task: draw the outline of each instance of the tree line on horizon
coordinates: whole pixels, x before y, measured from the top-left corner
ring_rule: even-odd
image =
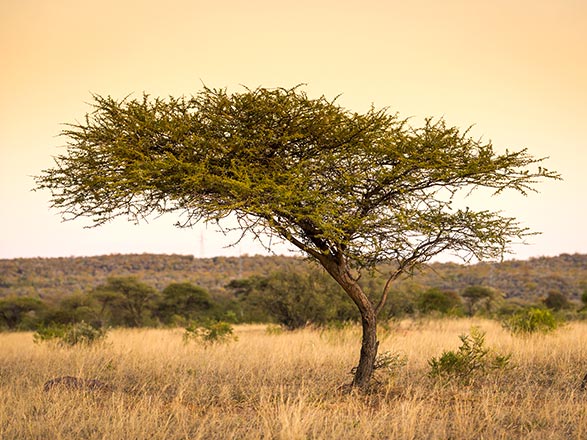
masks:
[[[214,296],[230,296],[226,288],[230,281],[255,276],[268,276],[271,272],[293,270],[311,271],[317,267],[310,262],[298,257],[276,256],[253,256],[201,258],[183,255],[133,254],[129,255],[108,255],[89,257],[0,259],[0,298],[8,296],[27,296],[50,302],[97,286],[113,276],[134,276],[160,290],[172,283],[190,282],[204,288]],[[471,285],[484,285],[502,292],[505,298],[527,301],[536,301],[547,296],[550,291],[559,291],[570,300],[578,301],[587,286],[587,254],[563,254],[556,257],[544,257],[495,263],[484,262],[471,265],[452,263],[432,263],[424,270],[417,272],[410,278],[397,280],[394,285],[398,290],[434,288],[459,291]],[[375,284],[382,282],[380,274],[376,271],[363,277]]]
[[[309,325],[320,326],[350,322],[358,322],[360,318],[351,301],[331,278],[318,268],[301,264],[273,271],[265,275],[257,274],[230,280],[220,294],[188,281],[171,282],[161,290],[135,276],[112,276],[94,287],[58,298],[41,299],[37,297],[9,295],[0,298],[0,330],[35,330],[42,326],[71,324],[86,322],[97,328],[114,327],[133,327],[186,326],[193,322],[272,323],[293,330]],[[584,319],[587,300],[587,287],[577,301],[556,290],[534,301],[526,301],[515,298],[505,298],[503,292],[488,286],[472,284],[458,290],[420,285],[412,281],[392,288],[389,302],[381,314],[381,320],[391,320],[406,317],[479,316],[499,318],[529,307],[546,308],[570,318]],[[380,290],[382,281],[372,277],[360,281],[366,292],[373,295]]]

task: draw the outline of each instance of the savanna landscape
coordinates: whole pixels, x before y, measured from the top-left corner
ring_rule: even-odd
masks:
[[[587,254],[584,154],[587,89],[587,2],[570,0],[537,2],[339,1],[283,2],[118,0],[101,2],[0,0],[0,47],[3,58],[0,91],[0,440],[107,439],[234,439],[583,440],[587,435]]]
[[[378,328],[379,349],[372,380],[365,390],[351,387],[362,335],[359,319],[342,294],[317,267],[302,259],[289,257],[198,258],[145,254],[78,258],[1,260],[0,335],[0,439],[97,439],[106,438],[129,439],[340,439],[581,439],[587,436],[587,393],[584,376],[587,372],[587,322],[585,318],[585,255],[575,255],[478,265],[436,264],[394,285]],[[385,278],[373,274],[360,281],[369,295],[375,295]],[[141,292],[146,299],[139,323],[134,319],[129,305]]]
[[[125,439],[256,439],[265,438],[288,439],[581,439],[587,436],[587,393],[580,388],[587,364],[587,323],[573,322],[549,334],[513,335],[495,321],[477,318],[398,320],[380,329],[381,353],[390,352],[392,361],[378,371],[369,391],[345,390],[351,379],[350,370],[357,360],[356,348],[360,343],[360,327],[352,325],[336,328],[307,328],[288,333],[262,324],[236,325],[233,339],[211,344],[184,341],[181,329],[113,329],[105,341],[89,346],[66,347],[48,343],[34,344],[32,332],[0,333],[0,437],[4,439],[114,438]],[[511,356],[506,368],[470,372],[467,378],[432,376],[429,360],[460,346],[459,335],[470,334],[473,327],[486,333],[485,345],[493,352]],[[111,386],[103,390],[56,388],[44,392],[43,385],[50,378],[69,375],[100,380]]]

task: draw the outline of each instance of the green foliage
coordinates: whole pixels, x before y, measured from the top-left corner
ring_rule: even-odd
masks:
[[[235,280],[227,286],[239,299],[240,304],[249,310],[265,311],[268,317],[286,328],[292,330],[303,327],[308,324],[323,325],[330,321],[337,320],[345,320],[351,317],[356,319],[357,315],[352,304],[339,287],[332,279],[320,271],[304,271],[292,266],[288,271],[274,272],[265,277],[254,277],[244,280]]]
[[[424,314],[437,313],[451,315],[462,315],[462,301],[458,294],[453,291],[445,291],[435,288],[431,288],[419,294],[416,301],[416,306],[419,312]]]
[[[233,333],[233,328],[230,323],[222,321],[207,321],[200,323],[192,323],[185,328],[184,339],[187,342],[193,340],[201,343],[205,345],[209,345],[225,343],[236,340],[237,338]]]
[[[477,328],[472,328],[469,336],[465,334],[460,336],[461,344],[457,351],[444,351],[441,356],[437,358],[433,357],[428,362],[431,369],[429,373],[431,377],[445,379],[456,379],[464,383],[469,383],[478,377],[492,370],[503,370],[509,366],[510,355],[498,355],[485,346],[485,333]]]
[[[390,292],[389,299],[385,312],[388,319],[397,318],[401,318],[408,315],[414,315],[416,311],[416,302],[417,294],[412,292],[398,289],[395,289]]]
[[[18,329],[29,329],[35,325],[38,318],[38,314],[47,308],[39,299],[30,297],[24,297],[10,296],[5,298],[0,299],[0,328],[5,327],[11,330]]]
[[[581,295],[581,298],[582,306],[579,311],[579,312],[583,312],[581,313],[587,312],[587,289],[586,287]]]
[[[385,374],[387,376],[394,376],[398,373],[400,369],[407,365],[408,359],[406,355],[402,353],[395,353],[390,351],[386,351],[377,355],[374,366],[375,371]]]
[[[229,282],[225,287],[235,299],[234,305],[237,311],[237,315],[240,322],[270,322],[274,320],[264,305],[264,301],[260,291],[265,283],[266,276],[255,275],[245,279],[235,279]]]
[[[466,300],[467,311],[469,316],[472,316],[479,312],[489,313],[498,297],[498,293],[492,288],[479,285],[471,285],[464,289],[461,295]]]
[[[160,295],[158,291],[147,284],[140,281],[135,277],[110,277],[105,284],[100,285],[93,290],[91,294],[94,298],[102,304],[102,313],[109,309],[111,322],[115,325],[123,325],[133,327],[139,327],[148,324],[152,313],[156,306]]]
[[[238,318],[236,314],[233,310],[226,310],[223,315],[222,320],[229,323],[234,324],[239,322]]]
[[[503,322],[504,327],[514,334],[523,335],[538,333],[548,333],[557,329],[561,324],[560,320],[549,310],[532,307],[517,312],[504,321]]]
[[[186,320],[194,320],[201,319],[213,306],[213,302],[209,293],[204,288],[186,282],[182,283],[170,283],[162,292],[161,298],[156,307],[156,314],[164,323],[171,323],[171,318],[175,316],[175,320],[179,316]]]
[[[105,329],[92,326],[82,321],[81,322],[65,325],[53,324],[41,327],[37,330],[33,337],[35,343],[48,342],[54,342],[61,346],[74,346],[78,345],[89,346],[101,342],[106,338],[107,332]]]
[[[543,301],[544,305],[548,308],[555,311],[559,311],[563,309],[567,309],[571,307],[571,304],[567,297],[559,291],[552,290],[549,291],[547,297]]]
[[[268,324],[265,330],[266,334],[273,335],[279,335],[284,333],[284,329],[281,325],[270,324]]]
[[[85,321],[85,322],[96,323],[100,322],[99,316],[98,305],[92,296],[79,292],[77,292],[71,295],[63,297],[56,306],[50,307],[45,316],[44,322],[63,324],[68,324]]]
[[[284,270],[294,265],[305,271],[315,270],[315,264],[298,257],[288,257],[279,255],[205,258],[195,258],[191,256],[156,254],[128,254],[85,257],[53,258],[0,259],[0,298],[21,297],[41,298],[44,304],[57,303],[60,298],[73,294],[80,290],[85,291],[104,282],[107,277],[122,273],[129,274],[162,291],[169,283],[181,283],[187,280],[207,290],[215,301],[231,297],[225,286],[228,280],[245,279],[255,275],[261,276]],[[506,295],[509,301],[519,299],[534,303],[547,296],[549,291],[558,290],[568,298],[580,298],[585,291],[584,269],[587,265],[587,255],[578,254],[570,255],[566,254],[556,257],[542,257],[529,260],[508,260],[498,263],[481,263],[466,265],[451,263],[433,263],[429,269],[415,272],[412,277],[394,281],[383,317],[409,315],[415,311],[414,301],[418,292],[433,287],[461,292],[472,285],[491,286]],[[377,298],[386,280],[386,275],[393,269],[393,265],[380,265],[374,273],[365,273],[358,281],[370,297]],[[503,304],[491,301],[492,313]],[[103,321],[108,322],[110,312],[106,309]],[[479,309],[483,310],[486,305],[479,303]],[[37,315],[43,315],[42,309]],[[98,302],[98,312],[101,306]]]
[[[56,167],[36,178],[37,188],[51,190],[53,204],[67,217],[91,217],[97,226],[121,215],[138,221],[152,214],[176,211],[188,214],[179,226],[189,226],[197,222],[222,220],[231,212],[238,216],[240,228],[257,236],[278,235],[317,260],[339,254],[358,268],[372,268],[381,261],[395,261],[406,267],[425,261],[442,251],[465,251],[478,258],[501,256],[511,240],[528,234],[514,220],[489,211],[453,210],[449,194],[485,186],[499,193],[509,188],[526,194],[539,178],[559,178],[558,174],[541,167],[532,172],[527,167],[541,163],[524,150],[496,155],[490,142],[482,143],[440,120],[428,119],[421,128],[413,128],[395,114],[373,108],[364,114],[352,112],[323,97],[311,99],[299,87],[270,89],[263,88],[230,94],[226,90],[205,88],[197,96],[166,99],[148,97],[118,100],[94,95],[93,110],[82,123],[70,125],[63,133],[70,143],[66,154],[56,157]]]

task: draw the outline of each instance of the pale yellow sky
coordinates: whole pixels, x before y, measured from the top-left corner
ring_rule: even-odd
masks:
[[[492,140],[497,148],[528,148],[536,156],[551,156],[545,166],[561,171],[565,182],[548,182],[539,186],[541,193],[526,198],[513,194],[498,198],[475,197],[470,203],[476,207],[501,210],[544,234],[531,239],[532,245],[516,247],[515,258],[587,251],[587,236],[584,232],[587,152],[585,132],[587,116],[587,0],[456,1],[315,1],[280,2],[265,0],[178,1],[128,0],[105,0],[98,2],[59,0],[0,0],[0,207],[0,258],[139,252],[183,253],[208,256],[262,251],[250,241],[232,249],[222,249],[231,241],[209,229],[183,230],[173,229],[174,218],[161,218],[137,227],[122,220],[95,230],[83,229],[84,222],[61,223],[57,213],[48,210],[49,194],[29,192],[34,185],[31,176],[52,165],[51,156],[59,153],[61,124],[83,118],[91,92],[119,97],[146,92],[156,95],[187,95],[198,92],[202,84],[238,90],[240,83],[250,87],[291,86],[306,82],[309,95],[341,96],[339,103],[353,110],[363,111],[372,103],[412,117],[415,124],[426,116],[444,116],[449,123],[462,127],[474,124],[473,134]]]

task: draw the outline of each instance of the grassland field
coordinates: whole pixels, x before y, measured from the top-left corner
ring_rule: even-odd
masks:
[[[342,392],[351,379],[350,371],[357,361],[360,341],[360,327],[331,330],[308,329],[292,332],[267,332],[264,325],[236,326],[237,341],[209,346],[184,342],[182,329],[122,329],[110,331],[107,341],[99,346],[66,348],[33,343],[32,333],[0,333],[0,439],[406,439],[587,439],[587,392],[578,388],[587,370],[587,322],[572,323],[550,335],[512,336],[495,321],[472,319],[445,319],[441,320],[395,322],[381,336],[380,352],[389,351],[407,357],[407,364],[391,374],[378,374],[378,383],[370,393]],[[459,335],[469,332],[473,325],[486,332],[486,344],[498,353],[511,353],[510,368],[482,375],[468,384],[430,378],[428,360],[460,345]],[[88,391],[56,388],[48,392],[42,391],[45,380],[65,375],[98,379],[112,385],[112,391]]]

